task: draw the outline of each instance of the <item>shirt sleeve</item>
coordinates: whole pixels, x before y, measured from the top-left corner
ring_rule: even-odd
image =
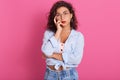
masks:
[[[58,43],[57,39],[53,36],[55,35],[51,35],[53,34],[49,31],[46,31],[44,34],[42,48],[41,49],[43,53],[47,56],[51,56],[53,53],[53,51],[54,53],[57,46],[58,48]]]
[[[65,64],[69,64],[72,65],[70,64],[74,65],[78,65],[81,61],[83,55],[84,43],[84,36],[81,34],[79,34],[76,39],[77,40],[73,42],[77,42],[75,43],[75,47],[73,51],[72,52],[68,51],[69,52],[63,52],[62,57],[63,55],[63,60]]]

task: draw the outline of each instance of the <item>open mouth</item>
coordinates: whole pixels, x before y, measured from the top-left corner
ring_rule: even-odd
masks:
[[[67,22],[65,21],[61,21],[63,24]]]

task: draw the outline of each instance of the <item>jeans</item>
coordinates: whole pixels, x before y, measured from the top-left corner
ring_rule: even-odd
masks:
[[[44,80],[78,80],[78,74],[75,68],[70,68],[65,70],[59,71],[52,70],[48,67],[47,66],[44,78]]]

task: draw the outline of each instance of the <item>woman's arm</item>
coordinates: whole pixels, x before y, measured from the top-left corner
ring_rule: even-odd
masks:
[[[63,53],[52,53],[54,54],[50,57],[61,61],[63,61],[62,54]]]
[[[57,59],[56,55],[60,56],[60,54],[54,54],[53,56],[53,53],[57,50],[55,49],[59,47],[59,43],[58,40],[60,36],[61,32],[60,30],[57,30],[55,34],[51,33],[50,31],[46,31],[44,34],[43,42],[42,46],[41,50],[42,48],[42,51],[45,55],[47,57],[55,56],[56,60]]]
[[[62,54],[63,53],[54,53],[50,56],[46,56],[45,54],[42,54],[42,58],[44,59],[49,58],[53,58],[58,60],[63,61]]]
[[[56,17],[54,18],[54,22],[57,28],[57,30],[53,37],[49,39],[49,35],[48,37],[49,33],[45,33],[44,38],[43,45],[42,46],[42,50],[45,55],[45,57],[53,58],[59,60],[63,61],[61,60],[63,60],[62,55],[62,53],[56,53],[54,52],[56,47],[59,47],[59,45],[58,41],[60,37],[62,30],[62,25],[61,27],[62,24],[60,20],[56,21]]]
[[[51,56],[55,51],[55,50],[59,45],[59,44],[56,38],[55,38],[53,33],[49,31],[45,31],[44,35],[43,42],[41,49],[45,56]]]

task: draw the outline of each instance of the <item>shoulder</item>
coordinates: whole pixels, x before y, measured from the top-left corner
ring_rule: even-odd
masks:
[[[47,30],[44,32],[44,36],[49,36],[54,34],[55,33],[49,30]]]
[[[48,30],[47,29],[44,33],[44,38],[47,39],[48,39],[53,36],[54,33],[52,31]]]
[[[84,38],[84,36],[82,32],[76,30],[72,30],[73,34],[73,36],[80,37],[80,38]]]

